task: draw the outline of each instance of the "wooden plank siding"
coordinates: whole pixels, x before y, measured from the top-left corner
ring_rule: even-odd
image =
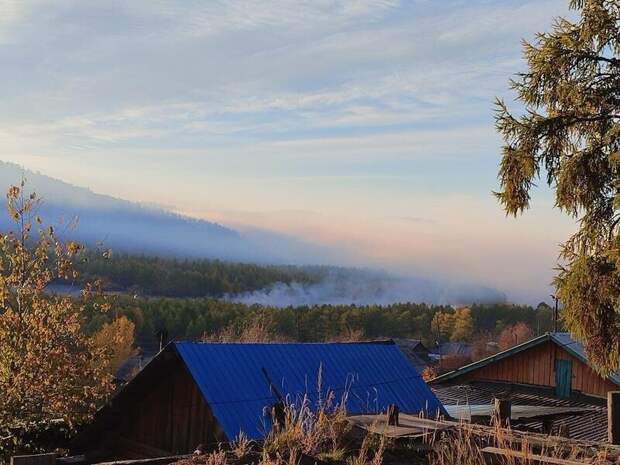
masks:
[[[10,458],[10,465],[55,465],[57,462],[57,455],[54,453],[45,453],[47,454],[24,455],[14,456]]]
[[[144,392],[144,397],[129,407],[124,415],[120,429],[120,436],[125,439],[173,454],[191,453],[199,444],[212,444],[225,440],[224,436],[199,390],[184,365],[178,364],[171,372],[165,374],[157,385]]]
[[[616,390],[617,386],[598,374],[585,363],[551,341],[548,341],[500,360],[489,363],[464,375],[466,380],[485,380],[511,382],[521,384],[555,387],[555,359],[571,360],[572,364],[572,375],[571,390],[585,394],[600,397],[606,397],[608,391]]]

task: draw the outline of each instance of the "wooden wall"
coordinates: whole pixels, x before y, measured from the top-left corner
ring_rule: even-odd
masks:
[[[556,347],[556,357],[559,359],[572,360],[572,382],[571,387],[573,391],[577,391],[586,394],[607,398],[607,391],[614,391],[619,389],[617,386],[598,374],[586,364],[563,349]]]
[[[224,436],[199,390],[184,365],[179,363],[169,372],[163,372],[159,381],[146,390],[143,397],[126,408],[118,433],[126,444],[136,444],[146,451],[143,455],[165,455],[164,452],[175,454],[192,453],[199,444],[213,444],[224,440]]]
[[[524,351],[487,365],[464,375],[467,380],[494,380],[541,386],[555,387],[555,359],[572,360],[572,390],[593,396],[606,397],[608,391],[619,389],[614,384],[599,375],[588,366],[562,348],[550,341],[548,341]]]

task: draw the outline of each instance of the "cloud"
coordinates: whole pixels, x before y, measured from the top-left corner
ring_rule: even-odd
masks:
[[[0,45],[10,41],[11,36],[14,31],[25,18],[30,10],[28,2],[19,0],[0,0]]]
[[[10,66],[4,79],[12,81],[3,125],[16,134],[37,132],[53,146],[71,145],[82,148],[118,143],[201,145],[207,137],[226,138],[232,145],[238,137],[272,139],[312,131],[318,136],[337,131],[415,129],[415,125],[438,125],[450,130],[459,119],[484,121],[494,94],[503,91],[508,75],[518,69],[518,40],[561,9],[557,0],[495,4],[473,2],[466,8],[457,2],[447,2],[433,12],[426,2],[324,0],[301,2],[292,0],[224,2],[110,2],[96,8],[66,0],[45,6],[45,14],[29,15],[37,2],[9,2],[7,21],[55,38],[48,45],[44,39],[36,46],[23,36],[24,47],[15,48],[31,63],[40,63],[38,73],[24,74],[21,66]],[[25,108],[37,106],[37,116],[23,113]],[[225,34],[216,41],[208,37]]]
[[[322,23],[335,23],[341,26],[357,19],[375,20],[380,18],[386,11],[398,5],[398,1],[384,0],[380,1],[362,0],[331,0],[327,1],[319,0],[306,1],[290,0],[242,0],[234,2],[220,1],[203,2],[187,0],[175,3],[159,1],[148,1],[143,4],[151,13],[169,21],[177,26],[177,33],[200,37],[235,31],[249,31],[275,27],[280,28],[304,28],[315,27]]]

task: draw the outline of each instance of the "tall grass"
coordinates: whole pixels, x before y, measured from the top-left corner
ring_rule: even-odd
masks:
[[[263,449],[269,453],[273,453],[285,451],[289,453],[301,453],[327,461],[340,461],[345,457],[346,435],[350,429],[350,425],[346,418],[346,414],[343,400],[336,404],[333,393],[328,393],[325,399],[313,403],[307,395],[296,402],[288,402],[284,407],[284,423],[273,428],[263,442]]]
[[[329,464],[348,465],[383,465],[387,457],[394,457],[395,445],[383,434],[367,434],[361,438],[348,434],[350,428],[343,408],[312,410],[307,400],[298,406],[287,405],[284,424],[272,430],[262,443],[256,443],[241,435],[225,448],[220,448],[210,453],[182,461],[182,465],[238,465],[242,464],[269,465],[300,465],[304,456],[321,465]],[[423,457],[413,448],[404,457],[401,443],[398,463],[434,465],[487,465],[490,461],[483,451],[485,447],[493,447],[514,453],[494,457],[493,463],[501,465],[537,465],[541,463],[540,457],[563,459],[590,465],[603,465],[620,464],[620,457],[608,454],[607,448],[551,437],[545,438],[541,435],[520,432],[495,424],[491,428],[460,422],[453,429],[436,432],[425,439],[429,451]]]
[[[515,431],[509,427],[502,427],[498,422],[494,422],[491,428],[460,422],[452,431],[435,434],[429,438],[430,452],[427,457],[429,465],[484,465],[489,463],[489,456],[485,457],[483,450],[487,447],[493,447],[505,451],[506,455],[496,456],[494,462],[504,465],[532,465],[541,463],[540,457],[569,460],[586,464],[599,465],[614,463],[609,460],[608,451],[606,447],[584,444],[557,437],[547,437],[537,434]]]
[[[279,415],[262,441],[251,441],[242,433],[233,441],[208,454],[196,456],[183,462],[182,465],[300,465],[304,463],[348,465],[382,465],[389,459],[398,458],[398,463],[436,465],[486,465],[491,461],[488,453],[483,452],[486,447],[493,447],[504,451],[505,455],[494,455],[492,462],[501,465],[537,465],[543,461],[540,457],[563,459],[590,465],[601,465],[620,464],[620,452],[609,455],[607,449],[599,444],[571,441],[567,439],[517,431],[495,420],[490,427],[463,422],[447,423],[448,429],[440,428],[424,436],[425,447],[420,447],[419,439],[390,440],[381,432],[387,430],[377,426],[385,424],[386,415],[377,415],[377,422],[369,429],[378,433],[353,431],[345,412],[346,394],[337,400],[332,391],[321,397],[321,376],[319,371],[317,393],[314,399],[306,394],[295,401],[286,400]],[[419,454],[421,450],[427,450],[424,455]]]
[[[274,423],[265,438],[259,442],[251,441],[242,433],[230,443],[208,454],[200,455],[178,462],[179,465],[223,465],[252,463],[258,465],[298,465],[302,457],[311,457],[316,463],[331,463],[355,465],[381,465],[386,442],[384,437],[367,435],[360,439],[349,435],[351,428],[346,416],[345,405],[346,395],[337,401],[334,394],[330,392],[324,397],[318,396],[318,401],[313,401],[307,394],[296,401],[287,401],[283,407],[284,414],[281,423]]]

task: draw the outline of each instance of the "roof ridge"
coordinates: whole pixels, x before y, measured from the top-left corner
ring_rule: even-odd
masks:
[[[446,381],[479,368],[530,348],[546,341],[550,341],[557,345],[577,358],[590,367],[592,367],[583,350],[583,346],[580,342],[573,338],[569,332],[547,332],[529,340],[497,353],[466,365],[436,377],[429,381],[432,383]],[[620,371],[606,375],[600,375],[616,385],[620,386]],[[560,337],[567,337],[572,341],[568,344],[561,340]],[[581,351],[570,346],[577,346],[581,347]]]
[[[396,342],[392,339],[377,339],[379,340],[363,341],[310,341],[306,342],[290,341],[265,341],[257,342],[235,341],[201,341],[183,340],[173,341],[174,344],[193,344],[200,345],[204,344],[219,345],[301,345],[396,345]]]

